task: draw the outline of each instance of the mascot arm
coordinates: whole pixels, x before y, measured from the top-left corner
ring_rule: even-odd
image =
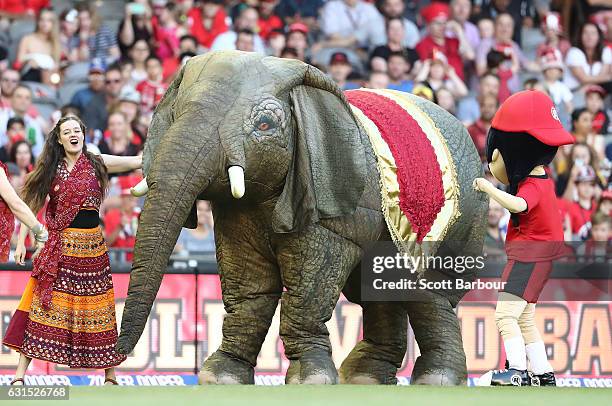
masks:
[[[475,178],[473,185],[476,190],[486,193],[493,199],[495,200],[512,213],[520,213],[526,211],[528,207],[526,201],[521,197],[515,196],[498,189],[489,181],[483,178]]]

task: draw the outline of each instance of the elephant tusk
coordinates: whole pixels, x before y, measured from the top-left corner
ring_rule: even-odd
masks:
[[[231,190],[233,197],[237,199],[241,198],[245,192],[244,171],[242,167],[238,166],[232,166],[228,168],[228,173],[230,182]]]
[[[148,185],[146,181],[146,177],[135,186],[130,189],[131,194],[136,197],[140,197],[146,195],[148,191]]]

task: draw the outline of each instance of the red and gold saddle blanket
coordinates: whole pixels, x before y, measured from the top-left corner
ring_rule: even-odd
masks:
[[[429,115],[414,102],[413,96],[399,91],[362,89],[344,92],[354,113],[366,131],[378,160],[378,168],[381,184],[382,210],[393,240],[401,252],[413,254],[434,254],[418,248],[424,242],[438,242],[444,239],[448,230],[459,217],[459,191],[456,169],[445,139]]]

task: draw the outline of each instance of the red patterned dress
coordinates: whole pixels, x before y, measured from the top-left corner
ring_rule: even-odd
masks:
[[[13,234],[15,225],[15,219],[13,214],[4,200],[0,197],[0,262],[8,262],[11,238]],[[0,167],[8,177],[8,170],[6,166],[3,162],[0,162]]]
[[[34,262],[34,269],[18,307],[7,329],[3,344],[22,352],[26,356],[78,368],[104,369],[118,365],[127,358],[114,350],[117,339],[114,293],[106,244],[99,225],[99,208],[103,194],[92,164],[83,153],[69,172],[64,161],[59,164],[49,195],[50,199],[46,214],[49,238],[44,248]]]

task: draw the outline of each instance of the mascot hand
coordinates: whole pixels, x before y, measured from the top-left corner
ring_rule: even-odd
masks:
[[[478,191],[482,192],[486,192],[487,188],[493,187],[492,183],[486,179],[484,178],[475,178],[473,182],[473,188]]]

